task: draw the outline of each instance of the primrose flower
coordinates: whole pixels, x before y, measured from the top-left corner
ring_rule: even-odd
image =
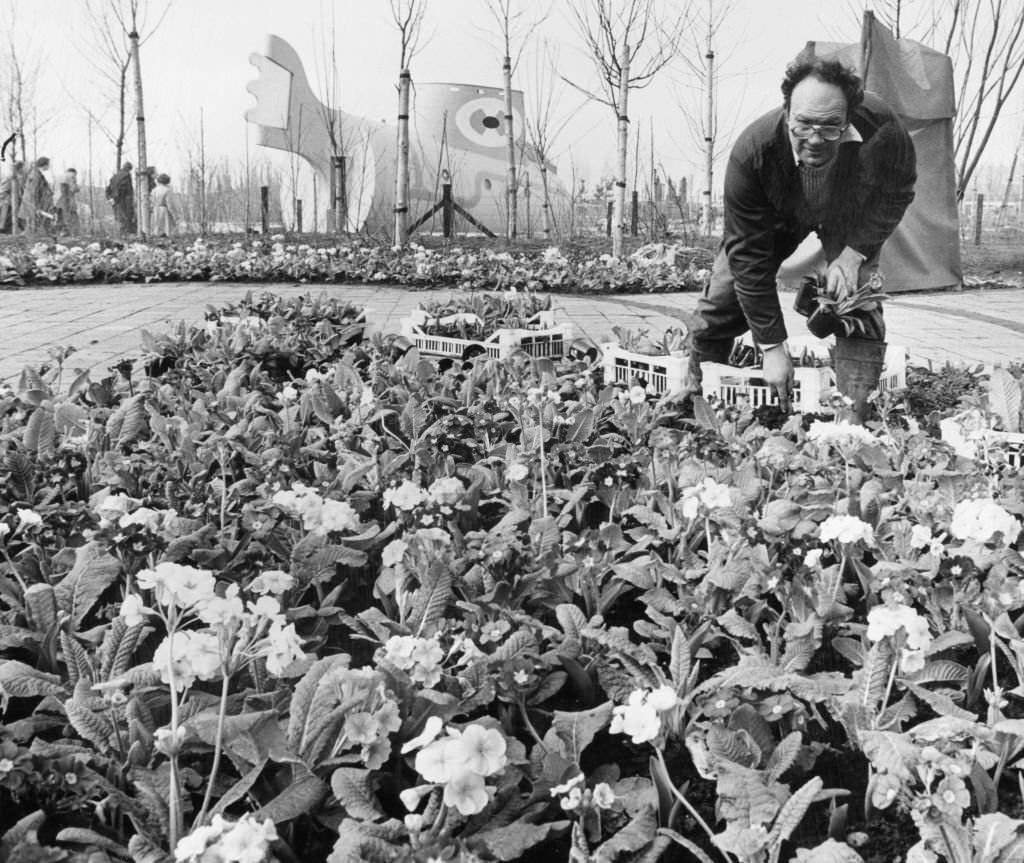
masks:
[[[874,545],[874,536],[872,527],[855,516],[842,515],[828,517],[820,526],[819,538],[823,543],[834,539],[843,544],[851,544],[860,540],[867,545]]]
[[[1003,544],[1010,545],[1015,542],[1020,531],[1020,524],[1016,518],[992,499],[961,500],[954,510],[950,527],[953,536],[961,540],[971,540],[981,543],[985,543],[995,539],[997,535],[1001,535]]]
[[[677,700],[674,690],[668,686],[663,686],[652,692],[645,690],[634,690],[628,698],[626,705],[618,705],[613,708],[613,714],[609,731],[614,734],[621,733],[630,735],[632,742],[638,744],[655,740],[661,733],[661,718],[659,714],[675,707]]]
[[[927,620],[908,606],[901,604],[876,605],[868,614],[868,627],[866,635],[869,641],[876,642],[886,637],[894,636],[902,629],[906,636],[905,643],[907,648],[912,651],[926,651],[932,640]]]
[[[294,586],[294,577],[281,570],[266,570],[251,581],[248,589],[257,594],[265,594],[280,595]]]
[[[382,498],[385,506],[390,506],[403,511],[412,511],[427,499],[427,493],[415,483],[410,480],[405,480],[396,488],[391,488],[384,490]]]
[[[467,816],[479,813],[485,808],[489,800],[489,796],[482,776],[469,770],[463,770],[454,775],[445,785],[443,799],[445,805],[457,809],[462,815]]]
[[[314,532],[322,534],[329,532],[342,532],[355,530],[359,523],[358,517],[351,505],[346,502],[329,499],[325,499],[321,510],[320,523],[314,528]]]
[[[115,522],[132,511],[139,505],[140,501],[132,498],[123,492],[113,495],[108,495],[93,508],[105,526]]]
[[[197,612],[200,620],[211,626],[218,626],[229,627],[233,624],[241,621],[245,613],[244,603],[238,595],[239,590],[237,585],[230,585],[223,597],[215,595],[205,599],[197,605]]]
[[[248,813],[236,822],[228,821],[218,814],[213,816],[209,825],[198,827],[178,841],[174,850],[174,863],[255,863],[264,863],[270,852],[270,845],[278,836],[272,820],[268,819],[261,822]]]
[[[137,510],[121,515],[117,522],[118,526],[122,528],[126,528],[133,525],[137,525],[150,530],[154,530],[159,527],[162,515],[160,511],[145,507],[140,507]]]
[[[18,517],[20,527],[31,527],[40,525],[43,520],[41,516],[32,509],[27,509],[17,508],[16,513]]]
[[[409,546],[404,540],[397,539],[391,541],[382,551],[381,560],[384,567],[394,567],[401,563]]]
[[[520,462],[515,462],[510,465],[506,473],[509,479],[514,482],[522,482],[529,474],[529,468],[524,464]]]
[[[413,681],[421,683],[428,688],[436,685],[441,680],[442,672],[441,664],[445,654],[435,638],[417,638],[413,636],[391,636],[385,644],[383,659],[401,670],[408,672]]]
[[[430,486],[427,493],[433,503],[443,506],[451,506],[457,503],[466,490],[463,484],[457,477],[443,477],[434,481]]]
[[[272,620],[267,636],[268,642],[266,653],[267,671],[274,676],[282,676],[290,665],[296,661],[302,659],[305,655],[302,649],[302,640],[297,633],[293,624],[284,625],[282,619]]]
[[[877,438],[868,430],[862,426],[845,421],[831,422],[814,421],[807,433],[808,439],[814,442],[834,446],[841,451],[847,451],[854,450],[862,446],[869,446],[878,442]]]
[[[507,761],[506,755],[507,743],[503,735],[497,730],[477,725],[470,725],[463,730],[460,740],[466,759],[466,765],[468,769],[482,776],[488,776],[503,769]]]
[[[165,606],[176,605],[182,609],[189,609],[214,597],[216,583],[212,572],[170,562],[161,562],[153,569],[143,569],[136,575],[136,582],[140,588],[154,591],[156,602]]]
[[[646,402],[647,394],[645,389],[640,386],[632,386],[628,393],[628,399],[631,404],[636,405],[644,404]]]
[[[155,650],[153,662],[160,672],[161,679],[165,684],[172,685],[172,672],[174,689],[179,692],[188,688],[197,680],[214,680],[221,669],[221,659],[219,641],[216,635],[208,631],[179,631],[166,637]]]
[[[125,624],[129,627],[140,625],[144,622],[144,616],[148,611],[140,597],[130,592],[123,600],[118,614],[125,620]]]
[[[615,804],[616,797],[611,787],[606,782],[600,782],[593,788],[593,801],[600,809],[609,809]]]
[[[708,476],[697,485],[685,489],[681,501],[683,516],[691,519],[697,516],[702,505],[708,511],[731,506],[731,496],[729,486],[718,482]]]

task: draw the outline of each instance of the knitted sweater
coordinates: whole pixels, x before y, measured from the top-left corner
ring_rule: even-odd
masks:
[[[787,336],[776,286],[778,268],[812,229],[817,231],[829,261],[848,245],[868,258],[873,257],[901,220],[914,195],[916,164],[914,149],[910,136],[894,112],[877,97],[866,93],[864,102],[851,113],[850,120],[863,140],[842,143],[831,167],[831,193],[816,213],[809,213],[805,187],[792,154],[784,108],[779,108],[758,119],[741,134],[732,151],[726,171],[723,244],[734,280],[737,297],[756,342],[770,344],[783,341]]]

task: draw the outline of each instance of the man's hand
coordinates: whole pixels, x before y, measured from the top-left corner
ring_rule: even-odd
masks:
[[[785,411],[790,411],[792,391],[794,379],[794,368],[787,344],[784,342],[773,347],[765,349],[763,353],[763,366],[764,378],[769,385],[778,395],[781,409]]]
[[[842,252],[829,266],[826,272],[826,284],[825,289],[827,294],[839,302],[857,290],[859,283],[859,269],[865,259],[862,255],[849,247],[845,247]]]

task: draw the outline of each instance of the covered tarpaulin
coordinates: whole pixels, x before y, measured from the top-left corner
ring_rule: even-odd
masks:
[[[851,44],[809,42],[807,50],[818,56],[838,59],[861,72],[866,89],[878,95],[897,112],[913,137],[917,161],[915,198],[897,229],[883,247],[880,264],[888,293],[960,287],[962,276],[960,257],[956,175],[953,151],[954,82],[951,58],[916,41],[896,38],[869,13],[865,14],[862,42]]]

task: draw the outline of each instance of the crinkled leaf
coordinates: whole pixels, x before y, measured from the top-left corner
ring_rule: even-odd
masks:
[[[544,738],[545,747],[574,763],[579,763],[581,754],[593,740],[596,734],[609,723],[612,713],[612,702],[606,702],[588,710],[575,712],[554,711],[553,721]]]
[[[363,821],[375,821],[385,816],[374,792],[371,781],[371,771],[362,768],[340,767],[332,773],[330,783],[332,793],[350,817]]]

